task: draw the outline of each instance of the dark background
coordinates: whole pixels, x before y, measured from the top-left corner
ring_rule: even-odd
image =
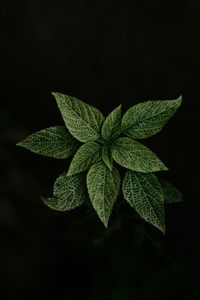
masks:
[[[199,0],[165,1],[154,0],[138,1],[43,1],[35,0],[17,1],[7,0],[0,2],[1,53],[0,164],[0,299],[35,299],[40,297],[51,299],[111,299],[115,300],[148,299],[196,299],[199,288],[198,274],[200,249],[199,228],[199,148],[198,144],[199,134],[200,30],[200,4]],[[44,206],[40,199],[41,195],[51,195],[53,182],[60,173],[68,167],[66,162],[41,157],[14,146],[33,131],[63,123],[51,91],[62,92],[79,98],[99,108],[106,115],[122,102],[124,110],[140,101],[159,99],[173,99],[183,94],[183,103],[181,108],[160,134],[148,139],[143,142],[157,153],[170,169],[169,173],[160,174],[176,185],[184,193],[184,203],[170,206],[166,208],[167,233],[165,237],[145,224],[151,232],[151,237],[142,239],[140,222],[123,226],[102,241],[105,230],[97,218],[84,218],[85,210],[81,208],[69,213],[57,213]]]

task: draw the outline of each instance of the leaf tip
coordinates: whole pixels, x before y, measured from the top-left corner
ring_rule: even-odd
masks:
[[[182,101],[182,95],[180,95],[176,100],[177,104],[178,102],[178,107],[181,105]]]
[[[61,211],[61,209],[56,205],[58,205],[58,201],[59,201],[57,197],[53,196],[54,197],[50,197],[44,198],[46,197],[41,197],[42,202],[48,207],[52,209],[57,211]]]
[[[106,229],[108,229],[108,221],[104,221],[103,223]]]
[[[17,147],[22,147],[26,148],[26,145],[25,140],[23,140],[17,143],[16,144]]]
[[[112,165],[108,165],[109,170],[112,172],[113,168],[113,166]]]
[[[52,96],[53,95],[56,100],[56,101],[60,98],[62,94],[58,92],[51,92]]]
[[[163,222],[158,224],[159,223],[155,224],[151,224],[158,229],[163,235],[166,235],[166,228],[164,219],[163,218]]]
[[[96,211],[98,216],[100,220],[103,224],[106,229],[108,229],[108,225],[109,217],[108,218],[99,214],[100,213]]]
[[[163,170],[165,171],[169,171],[169,168],[165,166]]]
[[[22,142],[21,141],[17,143],[16,142],[16,146],[22,146]]]
[[[177,100],[179,100],[181,102],[183,97],[181,96],[183,95],[180,95]]]
[[[169,169],[164,163],[161,170],[162,171],[169,171]]]
[[[166,235],[166,228],[164,224],[163,226],[159,228],[161,232],[165,235]]]
[[[68,177],[72,175],[73,175],[70,169],[69,169],[66,175]]]
[[[165,222],[165,218],[163,215],[163,218],[162,223],[161,221],[159,225],[158,223],[156,227],[161,231],[163,235],[166,235],[166,227]]]
[[[58,97],[62,95],[61,94],[57,92],[51,92],[51,93],[57,102],[58,100],[59,102],[60,97]]]
[[[42,196],[41,199],[42,203],[47,206],[49,207],[49,203],[48,198],[46,198]]]

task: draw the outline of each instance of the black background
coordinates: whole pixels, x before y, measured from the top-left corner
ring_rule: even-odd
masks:
[[[198,162],[199,148],[198,144],[199,134],[200,30],[200,1],[194,0],[177,2],[153,0],[145,1],[46,1],[33,0],[19,1],[0,1],[1,55],[0,159],[0,279],[2,285],[0,291],[0,299],[33,299],[40,297],[51,299],[170,299],[195,299],[198,291],[198,276],[194,271],[199,268],[200,245],[199,234],[199,167]],[[63,124],[62,119],[51,93],[53,91],[62,92],[79,98],[97,107],[106,115],[121,103],[124,111],[129,107],[141,101],[157,99],[173,99],[183,94],[183,103],[181,108],[160,134],[148,139],[143,142],[157,153],[170,169],[170,172],[160,175],[177,185],[184,194],[184,203],[167,207],[166,212],[167,234],[164,238],[155,232],[157,243],[145,246],[135,246],[131,244],[132,232],[130,226],[116,233],[99,246],[94,246],[105,230],[96,216],[92,221],[79,221],[85,211],[81,208],[69,213],[57,213],[44,206],[40,199],[41,195],[51,195],[53,182],[60,173],[68,167],[66,162],[41,157],[22,149],[16,148],[15,144],[32,132],[52,125]],[[158,253],[160,240],[165,244],[165,255]]]

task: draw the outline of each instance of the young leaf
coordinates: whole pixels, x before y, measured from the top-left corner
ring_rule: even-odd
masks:
[[[59,159],[65,159],[74,154],[80,145],[80,143],[76,140],[74,138],[68,131],[65,126],[54,126],[56,127],[52,127],[44,129],[34,133],[29,136],[24,140],[18,143],[17,145],[25,148],[35,153],[42,155]]]
[[[164,197],[162,188],[158,180],[154,174],[150,173],[144,174],[145,173],[134,172],[130,170],[127,170],[123,182],[122,188],[124,196],[126,200],[137,212],[144,220],[150,223],[156,227],[164,233],[165,233],[164,206]]]
[[[99,144],[95,142],[90,142],[83,144],[78,150],[73,158],[71,163],[67,174],[68,176],[76,174],[80,172],[84,171],[89,168],[94,164],[98,162],[101,158],[101,150],[102,146]]]
[[[112,171],[113,165],[113,159],[111,153],[110,147],[106,144],[104,144],[102,148],[102,159],[109,169]]]
[[[112,211],[113,205],[118,195],[120,187],[120,175],[117,169],[115,167],[111,172],[107,167],[104,162],[99,162],[91,167],[88,173],[87,178],[87,184],[89,195],[91,202],[99,217],[107,229],[107,227],[109,218]]]
[[[102,129],[102,137],[106,140],[116,139],[120,134],[121,132],[121,105],[120,105],[109,114],[103,124]]]
[[[179,98],[174,100],[156,101],[149,101],[137,104],[130,108],[124,115],[122,119],[122,132],[128,136],[136,139],[140,139],[149,137],[158,133],[167,122],[175,113],[181,104],[182,98],[181,95]]]
[[[145,146],[136,141],[133,140],[129,138],[124,137],[118,139],[113,143],[111,148],[113,159],[120,165],[131,170],[145,173],[152,172],[160,171],[164,170],[168,170],[167,168],[153,152]]]
[[[101,126],[104,121],[104,118],[101,112],[97,109],[87,104],[82,101],[70,96],[65,95],[60,93],[52,93],[56,100],[66,126],[72,135],[79,141],[84,142],[94,141],[100,138]]]
[[[183,200],[183,196],[181,192],[173,185],[172,184],[165,180],[161,180],[161,184],[164,192],[165,203],[169,204],[174,203],[182,202]]]
[[[67,176],[66,172],[63,172],[57,179],[54,184],[54,197],[45,199],[46,198],[43,198],[43,202],[48,206],[53,209],[61,211],[66,211],[71,210],[81,205],[85,200],[87,196],[86,189],[85,180],[85,176],[82,175],[84,174],[79,174],[71,176]]]

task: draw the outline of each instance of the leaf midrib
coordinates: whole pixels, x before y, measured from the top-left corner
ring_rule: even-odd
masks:
[[[79,113],[74,110],[73,109],[65,100],[60,97],[60,98],[64,105],[65,104],[67,106],[72,113],[73,114],[75,114],[78,118],[79,119],[85,124],[85,127],[90,127],[95,134],[96,135],[97,133],[100,137],[100,134],[96,131],[95,131],[93,127],[84,120],[79,114]],[[76,121],[76,119],[72,118],[71,119]],[[90,118],[89,119],[90,121]]]
[[[86,161],[88,160],[88,163],[91,162],[91,161],[93,157],[96,153],[101,151],[101,148],[98,149],[92,153],[89,157],[85,158],[82,160],[81,161],[79,164],[80,165]],[[79,168],[80,167],[76,167],[75,169]]]
[[[135,122],[137,123],[131,124],[130,126],[124,127],[126,128],[122,131],[125,132],[127,130],[131,129],[130,128],[135,126],[136,125],[140,124],[142,122],[146,121],[151,118],[153,117],[157,117],[156,116],[168,111],[173,108],[174,108],[175,105],[173,105],[173,106],[165,110],[160,111],[162,112],[157,113],[150,117],[145,118],[140,121]],[[152,102],[150,107],[149,109],[150,111],[151,107],[154,103]],[[146,111],[145,115],[147,113]],[[170,101],[169,99],[168,101]]]
[[[148,197],[152,199],[154,199],[151,195],[147,196],[147,194],[143,188],[143,187],[140,183],[138,178],[137,175],[135,177],[137,182],[141,188],[141,190],[145,196],[145,197],[147,200],[146,200],[149,204],[157,219],[157,221],[158,219],[160,224],[159,216],[157,214],[150,201],[149,200],[148,202]],[[148,180],[149,185],[153,188],[153,190],[157,192],[150,182]],[[145,181],[147,181],[146,178]],[[162,226],[161,227],[162,229]]]

